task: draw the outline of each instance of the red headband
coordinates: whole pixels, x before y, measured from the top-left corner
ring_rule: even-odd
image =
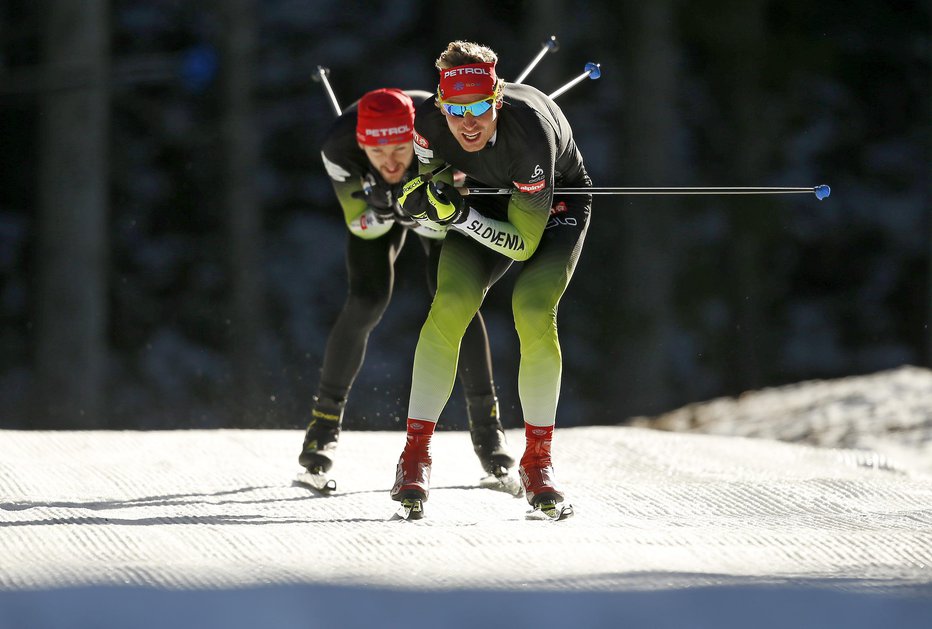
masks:
[[[490,96],[494,94],[497,81],[494,63],[484,62],[457,66],[440,70],[440,79],[438,92],[442,101],[461,94],[481,94]]]
[[[414,108],[412,99],[401,90],[390,88],[370,91],[360,99],[357,108],[357,117],[356,136],[359,143],[364,145],[373,146],[411,142],[413,138]]]

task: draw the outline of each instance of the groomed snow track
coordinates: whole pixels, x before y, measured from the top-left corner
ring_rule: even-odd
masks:
[[[577,515],[562,523],[526,521],[524,500],[477,486],[481,471],[465,432],[438,432],[434,439],[432,491],[421,522],[388,522],[396,505],[387,497],[404,436],[399,432],[343,432],[335,475],[339,491],[326,498],[293,484],[300,431],[41,432],[0,431],[0,628],[46,627],[319,626],[437,626],[523,627],[564,622],[580,627],[881,626],[922,626],[932,614],[932,477],[869,452],[818,448],[759,439],[670,433],[627,427],[558,428],[554,445],[555,468]],[[507,431],[514,450],[523,446],[519,431]]]

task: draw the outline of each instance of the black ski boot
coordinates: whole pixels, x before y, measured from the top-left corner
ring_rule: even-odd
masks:
[[[312,418],[307,428],[299,460],[300,464],[313,474],[324,473],[328,472],[332,465],[341,427],[345,400],[339,401],[320,396],[315,398],[312,410]]]
[[[508,451],[505,435],[499,419],[499,408],[497,398],[493,395],[471,398],[467,400],[467,411],[471,438],[475,452],[485,472],[498,477],[505,475],[515,464],[515,460]]]

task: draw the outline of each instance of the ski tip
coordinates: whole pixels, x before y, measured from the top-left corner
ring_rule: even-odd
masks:
[[[336,481],[321,473],[313,473],[306,471],[297,475],[292,484],[312,489],[322,494],[327,495],[336,491],[337,487]]]
[[[390,520],[397,521],[411,521],[423,519],[424,515],[423,501],[418,498],[405,498],[401,500],[401,504],[394,514],[391,516]]]
[[[571,517],[575,514],[574,508],[572,504],[564,504],[559,510],[559,515],[558,520],[564,520]]]
[[[491,473],[480,479],[479,483],[480,487],[504,492],[516,497],[523,497],[524,491],[520,481],[515,474],[509,472],[507,468],[501,467],[493,468]]]
[[[543,500],[536,504],[527,514],[527,519],[536,520],[562,521],[572,517],[575,513],[573,505],[564,502],[558,503],[552,500]]]

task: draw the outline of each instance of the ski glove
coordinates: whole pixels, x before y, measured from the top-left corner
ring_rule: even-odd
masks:
[[[468,213],[468,207],[460,194],[451,186],[443,182],[434,183],[430,182],[425,186],[423,181],[419,182],[415,180],[406,185],[407,191],[402,194],[400,198],[404,212],[409,216],[419,222],[443,227],[465,221]]]
[[[469,210],[462,196],[448,184],[442,183],[430,183],[425,186],[422,182],[414,187],[409,187],[407,192],[401,195],[400,199],[402,208],[406,214],[418,222],[429,226],[433,228],[444,227],[465,221]]]
[[[452,186],[444,182],[431,183],[427,187],[427,206],[426,211],[429,218],[436,223],[442,225],[452,225],[461,223],[466,220],[469,209],[462,195]]]
[[[380,186],[367,186],[360,190],[352,193],[351,197],[364,201],[374,212],[379,218],[383,220],[395,218],[396,214],[395,209],[396,202],[391,189],[387,189]]]
[[[404,214],[409,217],[418,221],[427,220],[427,215],[426,206],[428,205],[424,189],[424,180],[420,177],[416,177],[404,185],[398,199]]]

